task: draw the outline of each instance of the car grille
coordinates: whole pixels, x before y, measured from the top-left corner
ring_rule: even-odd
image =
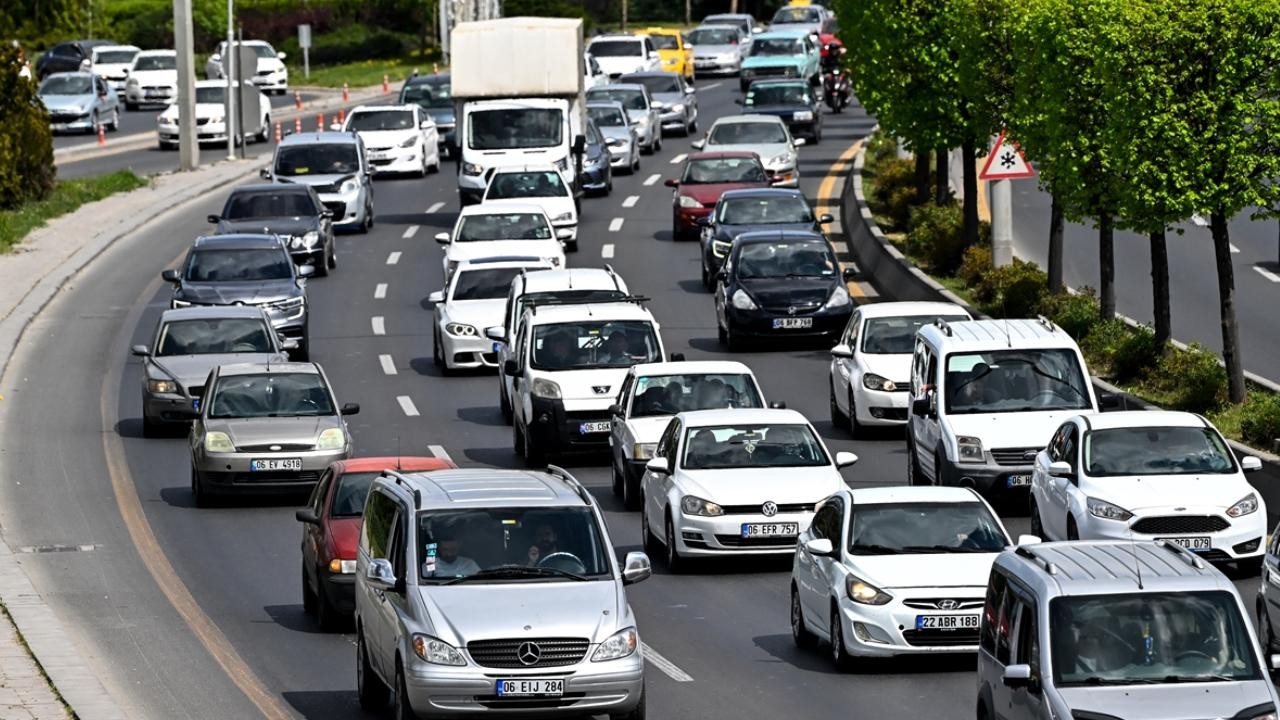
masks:
[[[346,213],[346,203],[339,201],[323,202],[324,207],[333,213],[333,218],[335,221],[343,219]]]
[[[332,183],[330,184],[318,184],[313,186],[317,193],[328,194],[335,194],[340,192],[340,185],[336,183]]]
[[[791,67],[765,67],[748,70],[746,74],[748,78],[777,77],[792,77],[797,74],[795,69]]]
[[[501,668],[542,668],[567,666],[576,664],[584,658],[589,647],[589,641],[584,638],[530,638],[528,639],[507,639],[476,641],[468,643],[467,649],[476,663],[484,667]],[[539,654],[537,660],[532,663],[522,662],[520,655],[521,648],[527,644],[535,645]]]
[[[917,609],[932,610],[961,610],[982,608],[984,604],[984,598],[917,598],[903,601],[904,606]],[[949,602],[955,602],[957,606],[944,608],[940,605]]]
[[[1228,521],[1218,516],[1206,515],[1190,515],[1186,516],[1158,516],[1142,518],[1132,524],[1132,531],[1145,534],[1176,535],[1199,533],[1215,533],[1226,529],[1231,526]]]
[[[752,548],[786,548],[795,547],[798,540],[794,537],[767,537],[743,538],[739,535],[725,534],[716,534],[716,539],[722,546],[729,547]]]
[[[954,630],[942,630],[928,629],[926,630],[906,630],[902,633],[905,641],[909,644],[915,646],[955,646],[978,645],[979,633],[978,629]]]
[[[799,303],[794,305],[782,306],[763,306],[763,309],[767,312],[779,315],[806,315],[817,311],[821,307],[821,303],[815,302],[810,303]],[[794,313],[791,309],[794,308]]]
[[[721,506],[725,514],[762,514],[762,504],[754,504],[750,505],[731,505]],[[795,503],[791,504],[781,504],[777,505],[777,513],[794,513],[813,512],[815,508],[815,503]]]
[[[207,125],[210,122],[211,118],[197,118],[196,123],[199,126]]]
[[[164,86],[144,86],[141,88],[145,91],[150,91],[171,92],[171,88]]]
[[[273,70],[268,69],[266,70],[257,70],[257,76],[267,76],[272,74]]]
[[[907,420],[907,408],[881,408],[873,407],[869,409],[873,417],[885,420],[903,421]]]
[[[999,465],[1012,466],[1024,466],[1034,464],[1034,455],[1038,453],[1042,448],[1038,447],[1025,447],[1023,448],[993,448],[990,452],[995,463]],[[1028,452],[1032,457],[1028,459]]]
[[[221,473],[213,474],[221,477],[226,481],[237,484],[249,484],[282,482],[297,483],[313,483],[319,481],[320,471],[304,471],[298,472],[276,471],[268,472],[251,472]]]
[[[314,444],[298,443],[271,443],[267,444],[259,444],[253,445],[237,446],[237,452],[291,452],[310,451],[314,449]]]

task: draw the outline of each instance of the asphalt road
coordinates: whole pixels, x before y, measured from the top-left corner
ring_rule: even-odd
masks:
[[[7,417],[0,445],[0,523],[11,546],[92,544],[91,552],[36,552],[20,555],[35,584],[68,623],[91,663],[137,718],[249,718],[257,714],[211,654],[165,598],[144,564],[157,562],[152,552],[135,550],[126,526],[134,492],[162,556],[235,653],[287,712],[306,718],[362,718],[354,695],[353,636],[322,633],[302,612],[299,586],[300,528],[292,516],[297,498],[204,510],[192,508],[185,440],[140,438],[140,364],[127,356],[130,344],[145,343],[168,299],[157,274],[174,263],[225,197],[220,193],[165,219],[109,250],[55,300],[28,333],[0,386]],[[340,402],[359,402],[363,412],[349,419],[359,455],[427,453],[436,445],[462,466],[515,467],[510,431],[496,408],[496,377],[488,373],[442,378],[431,362],[431,317],[424,298],[442,282],[435,232],[451,227],[457,208],[451,164],[424,180],[379,180],[376,185],[377,226],[371,234],[340,236],[338,271],[311,284],[313,357],[327,368]],[[671,576],[657,560],[653,579],[627,590],[645,642],[692,679],[681,683],[650,663],[647,677],[651,715],[662,720],[849,716],[946,719],[972,717],[975,695],[973,656],[885,662],[852,674],[836,674],[824,654],[795,650],[788,633],[788,562],[701,563],[691,575]],[[661,183],[689,147],[683,138],[667,137],[661,154],[644,158],[640,174],[616,178],[613,196],[585,201],[579,249],[570,265],[600,265],[607,254],[635,292],[649,296],[669,351],[685,352],[690,360],[726,357],[717,340],[711,298],[699,285],[696,243],[673,244],[670,235],[670,193]],[[737,355],[754,369],[768,395],[811,417],[833,451],[851,450],[862,458],[845,476],[855,487],[903,482],[904,450],[900,432],[853,441],[827,421],[827,352],[822,347],[790,347]],[[857,108],[827,119],[824,142],[801,150],[802,187],[812,199],[830,165],[874,124]],[[639,521],[612,497],[602,457],[568,463],[602,503],[619,556],[640,547]],[[699,82],[703,129],[717,115],[736,112],[734,82]],[[1027,532],[1026,518],[1010,518],[1011,533]],[[374,316],[385,318],[385,335],[372,334]],[[392,356],[395,375],[381,369],[381,354]],[[419,415],[406,415],[400,397],[408,398]],[[374,299],[379,283],[388,285],[384,299]]]

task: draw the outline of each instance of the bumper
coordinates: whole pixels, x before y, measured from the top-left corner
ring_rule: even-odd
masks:
[[[793,166],[788,167],[772,168],[766,168],[772,177],[771,185],[775,187],[793,188],[797,188],[799,185],[800,174],[797,168]]]
[[[1011,466],[982,463],[972,463],[957,464],[943,456],[939,484],[953,486],[971,486],[982,494],[988,496],[1005,493],[1026,492],[1033,472],[1033,465]]]
[[[663,128],[681,129],[688,125],[688,110],[684,109],[678,112],[662,113],[660,116],[660,121]]]
[[[610,157],[610,165],[615,168],[624,168],[629,167],[631,161],[634,156],[634,150],[629,146],[617,147],[609,145],[608,149]]]
[[[569,230],[571,234],[567,237],[562,239],[563,242],[567,243],[576,241],[578,236],[578,223],[576,222],[564,223],[553,223],[553,227],[557,233],[562,230]]]
[[[90,114],[85,115],[72,119],[59,119],[53,120],[49,123],[50,131],[55,132],[86,131],[96,130]]]
[[[981,603],[985,587],[958,588],[949,587],[933,590],[912,588],[912,597],[927,598],[966,598],[977,603],[972,607],[950,611],[907,607],[899,596],[884,606],[872,606],[855,603],[844,596],[838,601],[845,646],[851,655],[866,657],[886,657],[898,655],[964,653],[976,652],[978,644],[978,627],[950,630],[917,629],[917,617],[954,615],[969,616],[977,621],[982,611]]]
[[[482,336],[472,336],[458,337],[450,335],[441,329],[440,334],[446,366],[450,369],[477,368],[492,368],[497,367],[497,355],[493,348],[494,342]]]
[[[334,450],[272,453],[268,452],[258,453],[207,453],[202,450],[197,452],[193,458],[194,466],[208,486],[221,491],[253,492],[258,491],[266,492],[308,488],[314,485],[330,462],[346,459],[349,455],[349,448]],[[250,464],[253,459],[273,458],[300,458],[302,462],[302,471],[250,471]]]
[[[723,61],[713,58],[695,58],[694,67],[696,74],[739,74],[741,67],[741,62],[738,58],[730,61]]]
[[[354,613],[355,605],[354,594],[355,574],[338,574],[332,573],[326,568],[321,568],[319,572],[319,585],[330,607],[343,615],[350,615]]]
[[[817,120],[808,120],[810,121],[792,122],[788,122],[788,128],[793,137],[802,137],[809,138],[816,135],[817,127]]]
[[[859,383],[855,388],[856,417],[860,424],[873,426],[878,425],[889,426],[906,424],[909,406],[909,392],[903,391],[888,392],[867,389]]]
[[[1267,530],[1265,513],[1257,512],[1233,520],[1224,515],[1221,507],[1199,508],[1191,506],[1176,513],[1172,507],[1144,509],[1141,514],[1126,522],[1110,521],[1095,517],[1087,512],[1074,512],[1079,524],[1078,528],[1081,539],[1114,539],[1140,542],[1166,538],[1208,537],[1212,548],[1192,550],[1207,560],[1221,562],[1261,557],[1265,552],[1264,541]],[[1130,531],[1130,527],[1145,518],[1171,515],[1186,516],[1214,516],[1231,523],[1226,529],[1216,532],[1143,533]]]
[[[275,74],[255,77],[250,82],[259,89],[265,91],[283,91],[288,89],[288,77],[287,72],[280,72]]]
[[[337,193],[320,193],[320,198],[325,207],[334,213],[332,224],[339,227],[357,225],[364,222],[364,203],[359,190],[345,194]]]
[[[312,265],[318,267],[321,263],[325,261],[323,246],[318,246],[309,249],[289,250],[290,256],[295,265]]]
[[[793,316],[781,313],[772,313],[765,309],[749,311],[741,311],[729,305],[726,310],[726,318],[733,333],[743,336],[780,339],[802,337],[829,337],[839,333],[844,329],[852,312],[852,305],[844,312],[820,312],[805,316]],[[791,329],[773,328],[774,319],[787,320],[798,317],[812,317],[812,327]]]
[[[673,227],[678,230],[692,232],[700,232],[702,228],[695,223],[698,219],[709,216],[714,208],[701,207],[697,208],[689,208],[676,205],[673,210]]]
[[[424,153],[419,143],[409,148],[396,148],[368,153],[369,161],[373,173],[395,173],[416,172],[422,170]]]
[[[126,86],[124,93],[125,101],[136,104],[165,104],[171,99],[176,98],[177,93],[176,88],[152,89],[149,90],[135,87],[131,88]]]
[[[716,517],[691,516],[680,513],[676,519],[677,545],[682,555],[694,556],[757,555],[792,555],[795,551],[797,536],[761,538],[744,538],[742,526],[748,523],[797,523],[799,532],[803,533],[808,528],[813,516],[812,512],[794,512],[790,513],[779,513],[771,517],[760,514],[737,513]]]
[[[212,142],[227,142],[227,131],[224,124],[197,125],[197,141],[201,143]],[[178,127],[160,126],[157,131],[160,141],[164,143],[178,143],[180,138]]]
[[[592,167],[584,167],[582,173],[582,186],[584,190],[591,191],[601,191],[607,188],[610,177],[610,167],[613,163],[612,157],[609,164],[603,164]]]
[[[606,430],[601,432],[582,432],[584,423],[610,422],[610,416],[607,409],[611,399],[603,400],[598,408],[586,408],[566,410],[562,400],[550,400],[534,397],[532,401],[532,414],[528,420],[529,441],[537,443],[542,449],[551,452],[598,452],[609,448],[610,431]]]
[[[179,424],[189,424],[194,417],[195,413],[193,399],[176,393],[151,393],[144,389],[142,397],[144,417],[151,422]]]

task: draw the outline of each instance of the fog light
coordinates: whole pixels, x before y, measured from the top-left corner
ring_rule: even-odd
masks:
[[[871,642],[871,637],[863,623],[859,622],[854,622],[854,630],[855,634],[860,641],[867,642]]]
[[[687,541],[703,541],[703,536],[701,532],[694,532],[682,531],[682,538]]]
[[[550,416],[546,413],[542,413],[537,419],[538,423],[546,424],[550,422]]]
[[[885,412],[883,408],[876,407],[872,407],[868,409],[872,417],[879,419],[883,419],[885,415]]]
[[[1255,538],[1255,539],[1242,543],[1233,546],[1233,551],[1238,554],[1242,554],[1254,552],[1257,550],[1261,542],[1261,538]]]

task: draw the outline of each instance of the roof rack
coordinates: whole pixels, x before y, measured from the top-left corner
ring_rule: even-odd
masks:
[[[1038,556],[1028,547],[1019,545],[1015,551],[1016,555],[1027,559],[1038,564],[1050,575],[1056,575],[1058,572],[1057,566],[1053,563]]]
[[[593,305],[619,303],[633,303],[639,305],[650,300],[647,296],[628,295],[623,297],[608,300],[575,298],[552,297],[531,299],[525,303],[525,307],[530,309],[535,315],[538,307],[543,306],[574,305]]]
[[[1188,549],[1178,544],[1166,539],[1161,539],[1156,541],[1157,546],[1161,547],[1167,551],[1176,555],[1190,566],[1196,569],[1204,569],[1205,565],[1203,560]]]
[[[583,485],[565,469],[556,465],[548,464],[546,470],[548,473],[561,479],[574,490],[587,505],[593,505],[593,498]]]
[[[953,330],[948,322],[942,318],[936,318],[934,324],[937,327],[948,337],[953,337]]]
[[[382,476],[394,479],[395,483],[411,493],[414,501],[414,510],[421,510],[421,492],[418,488],[411,486],[406,477],[399,471],[387,468],[382,471]]]
[[[1043,315],[1038,315],[1036,319],[1039,324],[1051,332],[1057,331],[1058,327],[1049,319]]]
[[[611,264],[605,264],[604,269],[609,275],[614,282],[615,286],[615,289],[621,291],[620,279]]]

